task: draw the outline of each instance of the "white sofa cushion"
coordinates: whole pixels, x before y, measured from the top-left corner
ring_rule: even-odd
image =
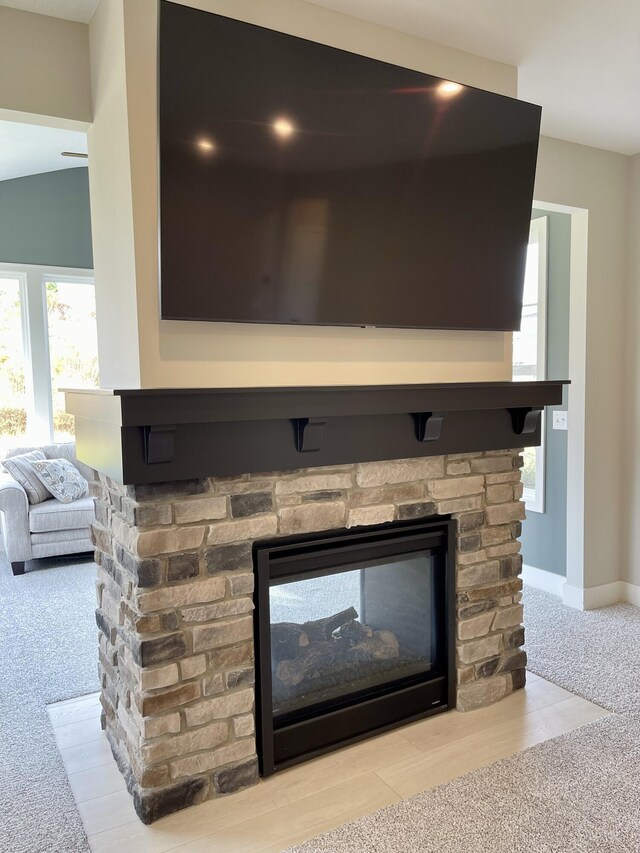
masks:
[[[31,506],[29,514],[29,525],[31,533],[38,533],[82,529],[86,529],[94,520],[94,502],[92,497],[84,497],[70,503],[63,503],[56,499],[53,499]]]

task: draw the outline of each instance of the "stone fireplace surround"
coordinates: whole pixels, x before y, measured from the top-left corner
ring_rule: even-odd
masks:
[[[246,474],[142,485],[122,485],[102,473],[93,484],[97,521],[93,532],[98,575],[99,666],[104,728],[141,818],[146,824],[174,811],[255,783],[258,778],[254,721],[253,575],[252,546],[256,540],[450,514],[456,521],[456,648],[457,706],[462,712],[485,706],[525,685],[520,569],[519,538],[523,516],[520,451],[509,449],[305,468],[283,472]]]

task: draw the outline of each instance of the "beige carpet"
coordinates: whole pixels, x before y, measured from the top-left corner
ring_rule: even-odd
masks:
[[[640,609],[625,604],[586,613],[567,608],[555,597],[529,588],[525,594],[526,645],[530,669],[540,676],[617,713],[474,772],[452,782],[345,825],[292,849],[286,853],[640,853]]]
[[[55,558],[27,563],[27,575],[14,577],[5,556],[0,556],[0,853],[85,853],[89,847],[46,710],[47,703],[99,690],[96,663],[97,630],[95,624],[95,566],[90,557]]]
[[[630,712],[604,718],[558,738],[546,742],[442,786],[345,825],[287,852],[294,853],[639,853],[640,844],[640,713]]]

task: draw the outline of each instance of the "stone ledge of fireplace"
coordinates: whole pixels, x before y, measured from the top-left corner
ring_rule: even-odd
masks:
[[[103,724],[142,821],[149,822],[182,807],[250,785],[257,780],[254,713],[253,574],[252,544],[255,540],[448,514],[456,520],[456,646],[457,708],[464,711],[488,705],[525,685],[519,542],[523,517],[520,449],[348,465],[145,486],[122,486],[101,473],[91,489],[97,504],[93,536],[98,567],[97,589]]]

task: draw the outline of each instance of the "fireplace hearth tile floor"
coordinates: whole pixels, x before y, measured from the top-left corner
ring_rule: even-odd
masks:
[[[465,715],[454,711],[421,721],[284,771],[250,789],[188,809],[147,826],[140,823],[100,727],[98,694],[48,706],[52,725],[93,853],[267,853],[276,853],[337,826],[441,784],[607,715],[608,711],[529,672],[526,687],[497,704]]]

